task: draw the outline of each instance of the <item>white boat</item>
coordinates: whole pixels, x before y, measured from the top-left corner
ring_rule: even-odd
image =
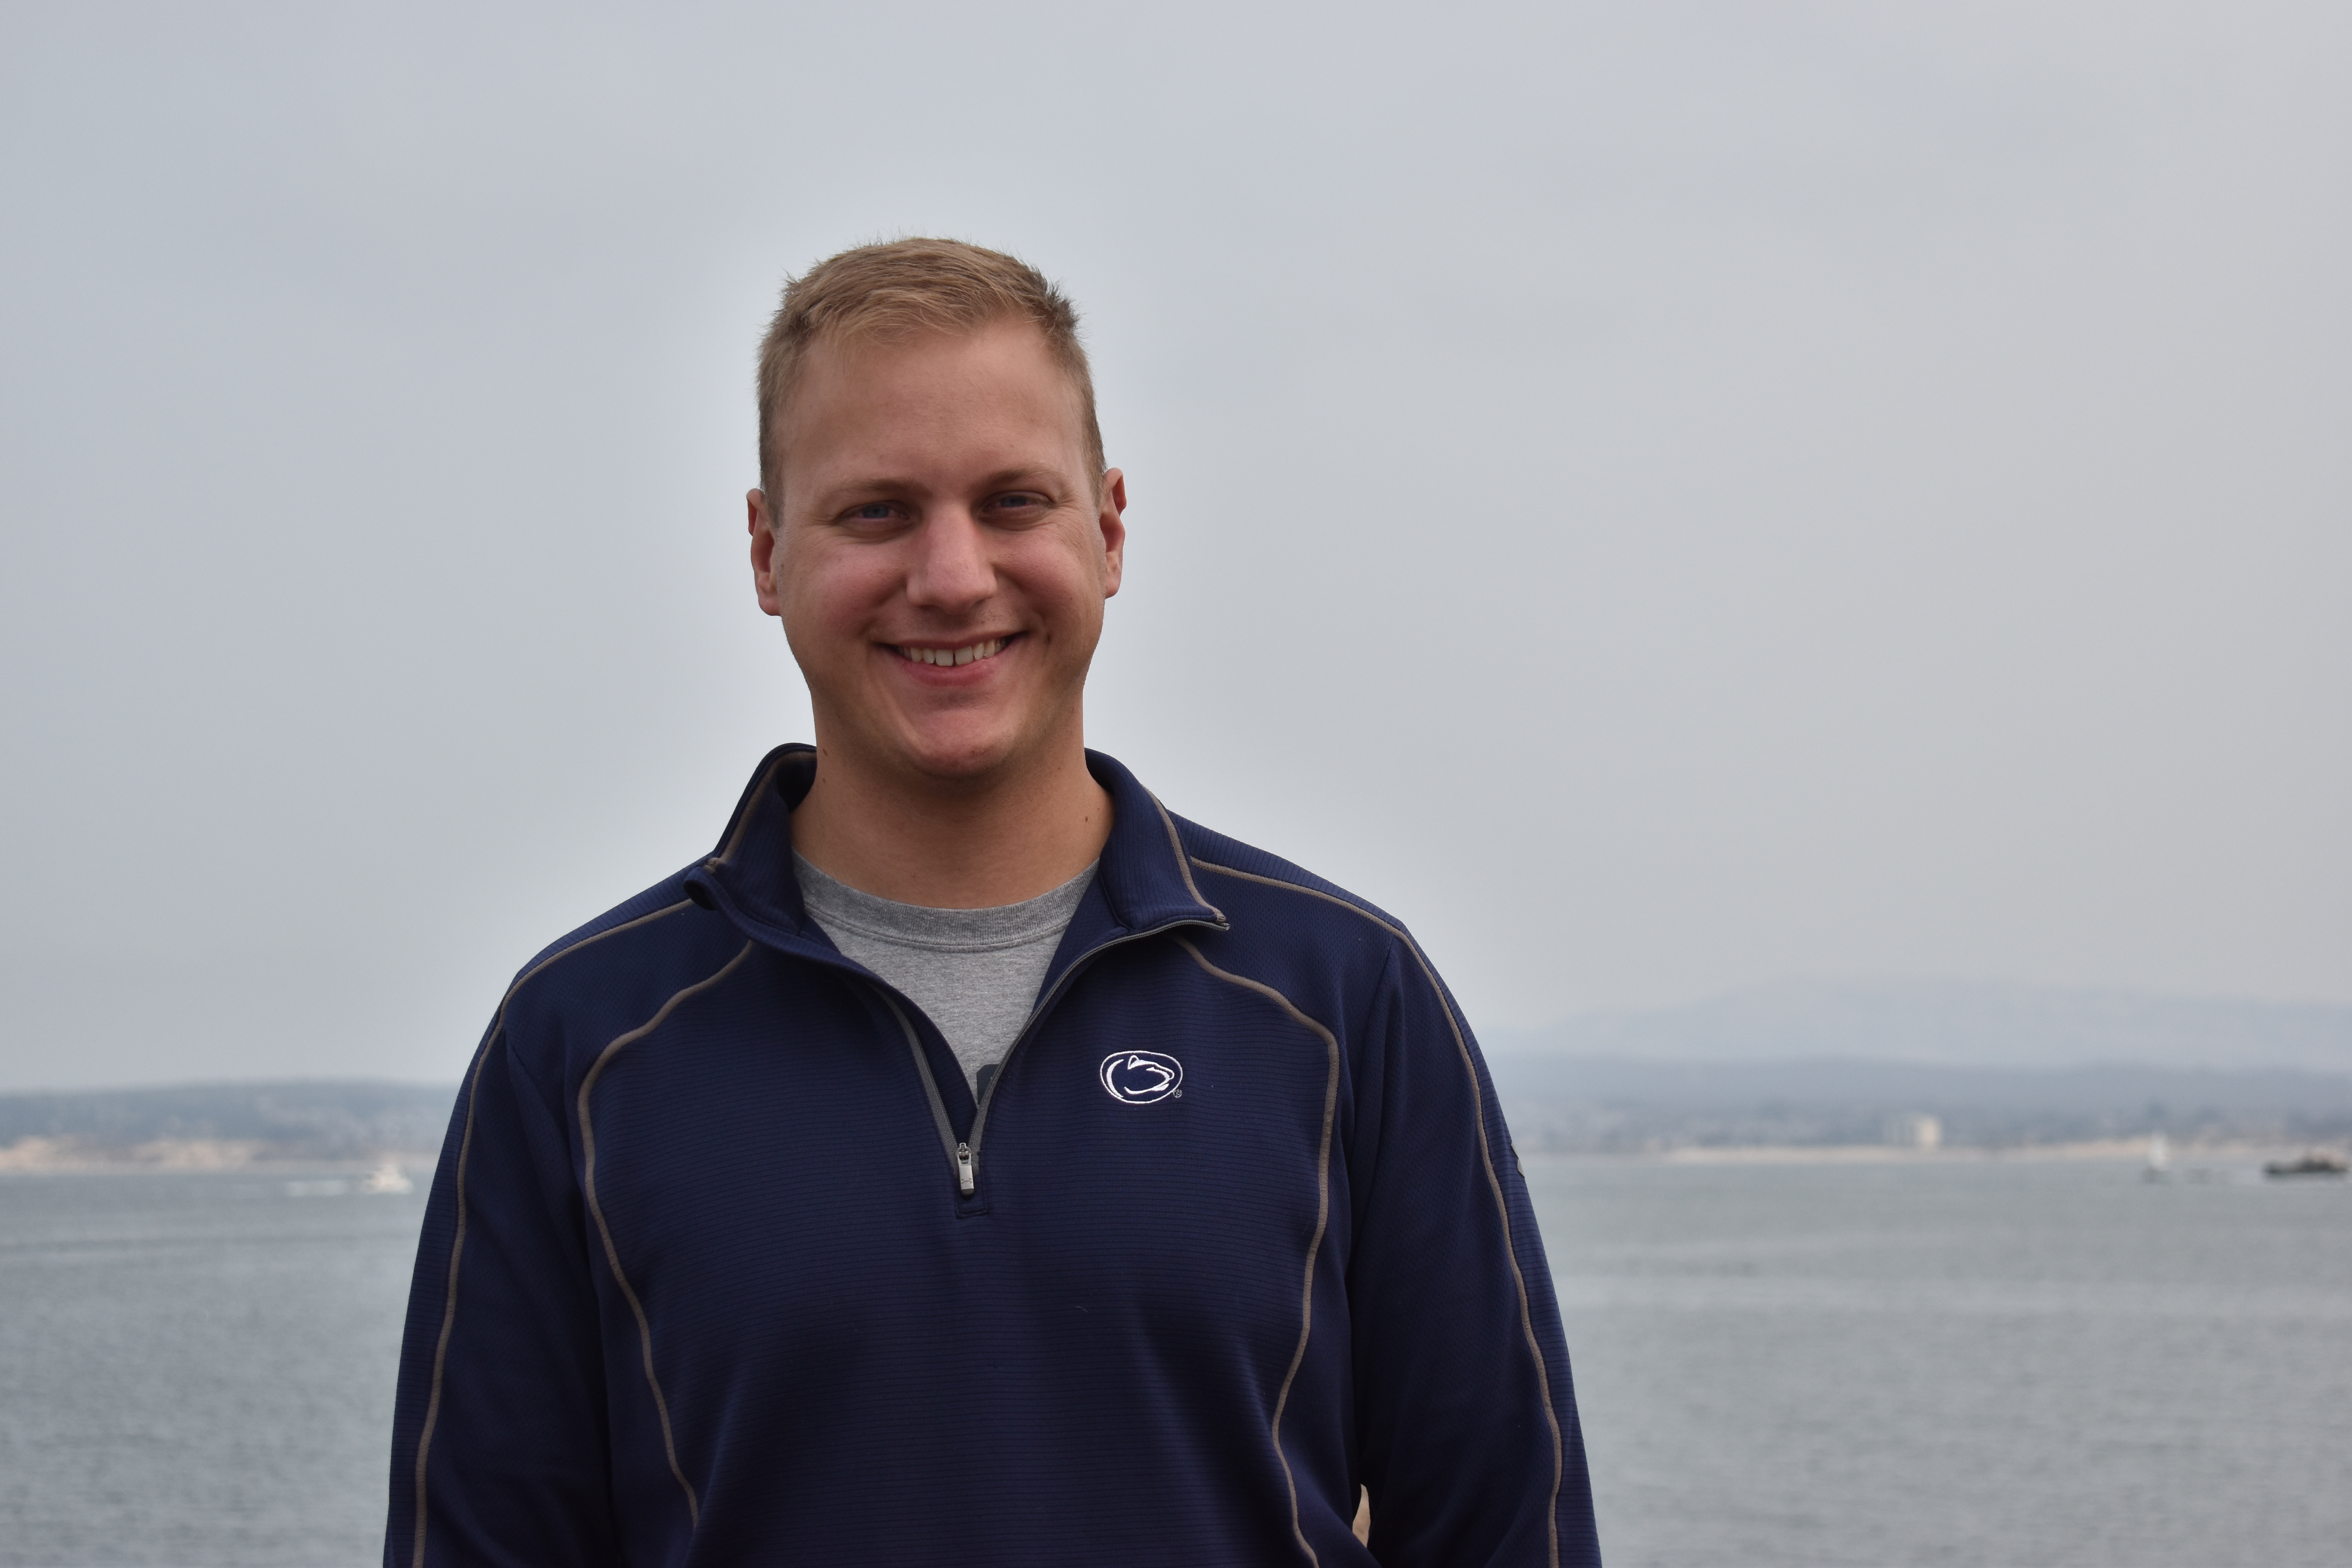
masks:
[[[2150,1181],[2163,1180],[2167,1177],[2169,1168],[2168,1142],[2161,1131],[2151,1131],[2148,1142],[2144,1179]]]
[[[414,1192],[414,1183],[395,1163],[386,1162],[379,1166],[359,1184],[362,1193],[378,1194],[406,1194]]]

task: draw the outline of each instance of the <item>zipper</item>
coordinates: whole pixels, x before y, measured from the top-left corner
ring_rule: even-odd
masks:
[[[1034,1033],[1038,1024],[1075,978],[1100,955],[1115,948],[1188,926],[1200,926],[1213,930],[1228,929],[1223,922],[1190,917],[1103,942],[1081,953],[1050,987],[1000,1059],[998,1069],[977,1104],[969,1142],[976,1181],[976,1162],[989,1110],[1015,1051]]]
[[[1013,1055],[1077,974],[1100,955],[1115,948],[1188,926],[1227,929],[1221,921],[1190,917],[1118,937],[1085,951],[1068,965],[1044,995],[999,1060],[998,1069],[978,1100],[969,1139],[956,1140],[920,1037],[892,991],[877,979],[876,990],[901,1026],[912,1052],[961,1198],[971,1198],[977,1191],[977,1159],[988,1112]]]

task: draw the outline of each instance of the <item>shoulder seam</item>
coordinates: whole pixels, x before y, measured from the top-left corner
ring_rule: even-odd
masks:
[[[1293,880],[1248,871],[1210,861],[1199,856],[1190,856],[1191,862],[1202,869],[1314,897],[1351,910],[1408,942],[1412,940],[1403,930],[1349,896],[1343,896]]]
[[[691,899],[680,898],[672,902],[599,931],[594,931],[560,946],[533,962],[514,979],[501,998],[499,1010],[499,1021],[502,1023],[507,1007],[526,984],[554,964],[583,948],[693,906]]]

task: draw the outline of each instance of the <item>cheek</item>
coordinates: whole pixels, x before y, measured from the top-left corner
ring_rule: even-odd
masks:
[[[1108,588],[1106,560],[1085,539],[1053,539],[1049,547],[1025,552],[1006,563],[1005,574],[1016,584],[1030,604],[1048,618],[1077,626],[1100,622]],[[1038,545],[1049,546],[1049,540],[1038,539]]]
[[[840,650],[841,645],[863,642],[865,631],[874,615],[890,600],[896,580],[877,552],[835,552],[803,547],[781,549],[777,557],[776,591],[786,633],[796,647],[814,655]]]

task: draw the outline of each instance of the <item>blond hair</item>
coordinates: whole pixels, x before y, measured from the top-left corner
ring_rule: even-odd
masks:
[[[1087,461],[1097,482],[1106,467],[1087,358],[1078,338],[1078,314],[1067,296],[1032,267],[1007,254],[950,239],[915,237],[845,249],[788,281],[762,342],[757,372],[761,484],[773,496],[778,474],[777,423],[812,348],[821,342],[865,340],[894,342],[924,332],[966,333],[1002,321],[1024,321],[1036,327],[1078,396]]]

